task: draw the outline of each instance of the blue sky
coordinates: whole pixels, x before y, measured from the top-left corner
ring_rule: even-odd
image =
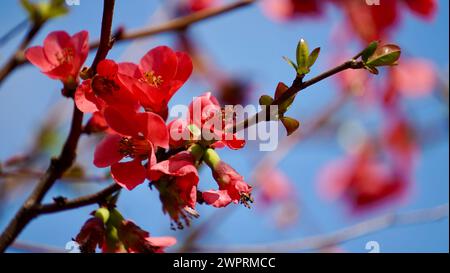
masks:
[[[378,210],[356,218],[349,215],[341,203],[327,203],[319,198],[316,190],[315,181],[318,171],[326,162],[344,154],[337,141],[309,140],[300,144],[280,163],[280,167],[295,183],[296,189],[307,209],[302,210],[298,224],[288,229],[282,230],[275,228],[270,217],[259,209],[250,210],[236,205],[226,209],[236,210],[231,216],[217,226],[204,242],[209,244],[226,245],[260,243],[312,235],[318,232],[328,232],[388,211],[405,211],[433,206],[448,202],[449,178],[448,132],[446,139],[423,149],[411,194],[406,202]],[[291,68],[282,61],[281,56],[288,55],[293,56],[298,38],[303,37],[313,46],[322,46],[322,55],[311,73],[316,74],[330,65],[327,58],[334,48],[329,39],[330,27],[342,16],[333,9],[329,10],[327,20],[308,20],[287,24],[276,24],[264,17],[258,6],[251,6],[192,27],[191,32],[201,46],[209,52],[223,69],[234,75],[244,75],[254,81],[257,90],[252,96],[254,103],[262,93],[273,89],[279,81],[291,82],[292,78]],[[37,69],[31,66],[25,66],[9,77],[0,87],[0,161],[22,151],[31,143],[38,124],[43,121],[50,106],[65,100],[59,96],[60,84],[41,75]],[[440,7],[434,22],[425,23],[407,13],[394,39],[408,54],[432,59],[448,80],[449,37],[448,28],[448,1],[439,1]],[[378,241],[385,252],[424,252],[449,251],[448,220],[413,226],[392,228],[345,243],[340,247],[351,252],[364,252],[365,242],[372,240]],[[132,219],[156,236],[172,235],[181,240],[186,232],[170,231],[168,217],[161,213],[161,206],[156,192],[150,192],[145,184],[130,192],[123,192],[119,205],[125,216]],[[42,217],[33,221],[20,236],[21,240],[47,244],[62,248],[77,232],[94,206],[78,210]],[[49,31],[62,29],[71,33],[84,29],[88,29],[92,38],[98,37],[101,17],[101,1],[81,0],[81,5],[73,8],[68,16],[57,19],[45,26],[33,43],[38,45]],[[291,114],[305,123],[328,102],[332,100],[336,90],[335,81],[327,80],[304,92],[296,101]],[[131,1],[117,1],[114,22],[115,26],[122,25],[130,29],[140,27],[149,22],[149,18],[155,9],[155,1],[135,0]],[[232,164],[243,176],[248,176],[260,153],[255,153],[248,147],[241,151],[235,152],[221,151],[221,156]],[[421,100],[408,101],[408,107],[418,110],[414,113],[424,125],[431,119],[447,113],[433,98]],[[0,33],[4,33],[26,16],[15,0],[2,4]],[[191,81],[173,98],[173,103],[188,103],[192,97],[210,89],[205,84]],[[142,42],[138,48],[145,51],[157,45],[173,43],[173,35],[165,34]],[[115,46],[110,53],[109,58],[124,60],[136,60],[139,56],[132,56],[126,51],[128,42]],[[0,228],[4,227],[24,198],[19,196],[5,208],[0,218]],[[5,60],[20,39],[16,38],[0,50],[0,63]],[[56,186],[46,197],[49,202],[54,195],[68,194],[65,186]],[[211,186],[213,181],[208,170],[201,171],[201,183]],[[214,208],[199,206],[201,215],[200,222],[214,212]],[[92,154],[88,154],[84,164],[89,167]],[[313,230],[309,223],[313,217],[317,228]],[[92,187],[92,191],[103,186],[97,185]]]

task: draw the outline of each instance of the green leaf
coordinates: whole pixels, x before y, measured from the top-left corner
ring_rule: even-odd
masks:
[[[36,23],[42,23],[47,20],[67,14],[69,10],[65,4],[65,0],[60,0],[42,1],[35,3],[31,2],[28,0],[21,0],[22,5],[29,15],[30,20]]]
[[[200,139],[202,133],[200,128],[199,128],[195,125],[193,124],[191,124],[187,126],[188,130],[192,133],[193,139]]]
[[[293,118],[287,117],[283,117],[279,120],[281,120],[283,124],[287,131],[287,134],[288,136],[295,132],[299,127],[300,126],[300,122],[297,120]]]
[[[396,65],[398,60],[400,57],[401,53],[401,49],[397,45],[393,45],[391,44],[389,45],[385,45],[381,47],[377,48],[377,49],[374,53],[368,60],[366,63],[367,66],[372,67],[385,66],[389,66]]]
[[[297,65],[291,60],[287,57],[285,56],[283,56],[283,59],[297,71]]]
[[[311,52],[311,53],[308,58],[308,68],[311,68],[315,63],[320,53],[320,47],[316,48]]]
[[[301,75],[303,75],[309,73],[308,62],[309,54],[309,50],[307,42],[303,39],[301,39],[297,46],[296,54],[297,64],[297,73]]]
[[[259,100],[259,104],[262,105],[268,106],[269,105],[273,102],[273,98],[271,96],[267,95],[262,95]]]
[[[377,48],[379,43],[378,41],[374,41],[370,43],[367,48],[362,51],[361,55],[364,62],[367,62],[369,58],[373,55]]]

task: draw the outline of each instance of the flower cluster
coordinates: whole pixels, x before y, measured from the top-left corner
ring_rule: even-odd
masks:
[[[283,21],[310,16],[315,17],[320,16],[325,12],[327,3],[332,3],[341,10],[345,15],[346,23],[358,37],[365,41],[369,42],[374,40],[386,38],[395,26],[397,26],[403,14],[404,10],[408,10],[418,16],[427,20],[434,16],[438,4],[436,0],[410,0],[388,1],[380,1],[379,5],[369,5],[365,1],[343,0],[265,0],[263,3],[264,11],[272,18]]]
[[[207,93],[193,100],[189,107],[188,117],[184,119],[176,119],[167,124],[168,112],[168,104],[172,97],[187,81],[193,70],[192,60],[186,53],[176,52],[166,46],[159,46],[148,51],[137,64],[127,62],[117,63],[113,60],[107,59],[100,61],[95,69],[96,74],[80,73],[81,67],[87,56],[87,32],[81,32],[71,36],[64,32],[52,32],[45,40],[44,47],[34,47],[27,50],[26,55],[31,62],[41,68],[42,72],[52,78],[61,80],[65,86],[70,85],[77,108],[82,112],[93,114],[86,125],[84,132],[89,133],[103,132],[105,136],[95,148],[93,164],[100,168],[110,167],[112,177],[117,184],[130,191],[147,180],[159,191],[164,213],[168,213],[177,227],[182,228],[184,223],[189,224],[189,218],[199,215],[195,210],[196,202],[204,202],[216,207],[223,207],[232,202],[247,204],[251,199],[251,188],[235,170],[221,161],[213,149],[227,146],[232,149],[241,149],[246,143],[229,130],[235,123],[226,122],[224,111],[215,97]],[[198,168],[205,160],[210,167],[220,189],[202,193],[197,189],[199,181]],[[80,241],[86,241],[87,248],[92,249],[91,240],[100,243],[97,234],[102,230],[95,219],[87,222],[85,227],[93,232],[88,239],[80,235]],[[132,234],[140,234],[132,224],[127,223],[124,228],[117,226],[120,235],[122,230],[127,230]],[[80,84],[78,78],[80,74],[84,80]],[[135,241],[126,237],[123,241]],[[211,162],[213,153],[215,159]]]
[[[78,243],[80,252],[85,253],[94,253],[97,247],[108,253],[163,253],[166,247],[170,247],[176,243],[176,239],[172,237],[151,237],[149,233],[138,226],[130,220],[125,220],[118,210],[114,208],[110,209],[102,207],[93,213],[93,217],[87,220],[74,240]]]

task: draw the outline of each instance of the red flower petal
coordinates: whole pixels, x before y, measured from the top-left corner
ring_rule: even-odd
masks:
[[[76,75],[79,71],[82,65],[85,61],[88,55],[89,49],[88,41],[88,37],[89,35],[87,31],[80,31],[72,36],[71,40],[72,40],[73,47],[75,48],[75,57],[73,61],[73,68],[72,73]]]
[[[169,47],[165,46],[160,46],[151,50],[141,59],[140,64],[140,68],[142,72],[149,72],[153,71],[156,76],[161,76],[163,83],[167,82],[172,80],[176,72],[177,62],[177,55]]]
[[[106,167],[111,165],[119,161],[123,158],[123,154],[119,153],[119,148],[118,144],[122,137],[116,134],[110,134],[105,137],[97,146],[94,155],[94,165],[100,168]]]
[[[111,167],[111,174],[116,183],[125,188],[129,190],[133,189],[137,186],[143,183],[146,177],[146,170],[144,166],[142,166],[140,160],[135,160],[127,162],[113,164]]]
[[[59,65],[60,63],[59,56],[65,48],[73,48],[73,46],[70,35],[64,31],[56,31],[51,33],[44,39],[44,52],[49,62],[55,65]]]
[[[109,59],[105,59],[105,60],[100,61],[97,67],[97,73],[102,76],[107,77],[113,77],[117,74],[118,70],[118,66],[114,61]]]
[[[193,64],[191,59],[189,55],[183,52],[176,52],[176,54],[178,61],[177,70],[173,80],[181,81],[183,83],[182,84],[186,82],[192,73],[193,69]]]
[[[139,113],[137,115],[138,124],[134,124],[141,128],[142,128],[144,136],[154,145],[164,148],[169,148],[169,136],[167,128],[165,123],[163,119],[159,115],[149,112]]]
[[[44,53],[43,47],[39,46],[35,46],[35,47],[28,48],[25,52],[25,56],[33,65],[37,66],[40,70],[44,71],[48,71],[52,69],[53,65],[49,62]]]
[[[176,238],[167,236],[168,237],[150,237],[146,238],[147,242],[149,242],[152,246],[157,247],[169,247],[175,245],[177,241]]]
[[[74,97],[74,98],[77,108],[81,111],[85,113],[92,113],[100,110],[98,108],[95,103],[96,99],[90,86],[90,80],[87,80],[77,87]]]
[[[115,131],[120,134],[130,136],[139,136],[139,133],[145,134],[143,130],[142,131],[142,126],[137,126],[136,121],[136,114],[135,112],[125,108],[107,107],[104,112],[105,119],[110,127]]]
[[[232,202],[231,198],[226,190],[211,190],[207,191],[204,191],[202,194],[203,200],[208,204],[218,208],[226,206]]]
[[[437,1],[433,0],[405,0],[406,3],[411,10],[417,14],[427,19],[431,19],[435,15],[437,8]]]

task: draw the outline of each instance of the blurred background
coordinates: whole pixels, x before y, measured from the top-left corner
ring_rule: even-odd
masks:
[[[190,103],[193,97],[210,90],[224,104],[256,104],[262,94],[273,94],[278,82],[282,81],[289,85],[295,77],[292,68],[283,61],[282,56],[295,57],[295,49],[300,38],[306,39],[311,48],[321,47],[321,54],[309,77],[316,75],[354,55],[374,38],[382,38],[383,43],[396,43],[403,49],[399,67],[383,69],[377,77],[365,71],[345,73],[321,82],[301,92],[288,112],[301,122],[299,131],[288,138],[281,128],[279,149],[274,152],[261,152],[257,141],[251,141],[240,151],[220,150],[221,157],[243,175],[248,183],[255,185],[255,202],[250,210],[242,206],[232,205],[222,209],[201,205],[197,207],[201,217],[193,221],[191,227],[175,231],[171,230],[169,217],[163,214],[157,190],[150,191],[146,182],[131,192],[123,191],[118,202],[120,211],[154,236],[175,236],[179,243],[168,251],[219,251],[228,247],[243,251],[249,246],[267,247],[273,242],[299,240],[333,232],[388,213],[401,213],[448,204],[449,193],[448,89],[449,30],[449,1],[421,1],[433,6],[418,7],[406,0],[382,1],[375,12],[362,1],[267,1],[250,4],[222,15],[198,23],[183,31],[166,33],[135,41],[117,43],[107,57],[119,61],[137,61],[151,48],[164,44],[190,53],[195,63],[194,74],[172,100],[170,105]],[[13,71],[0,85],[0,229],[3,229],[27,196],[40,175],[47,168],[50,157],[58,154],[67,133],[72,104],[60,94],[60,83],[43,76],[36,67],[26,64]],[[394,226],[331,245],[308,249],[279,245],[278,251],[296,252],[301,251],[367,252],[366,245],[370,240],[378,242],[381,252],[449,252],[449,222],[446,218],[440,221]],[[33,221],[21,234],[16,245],[8,249],[12,252],[55,250],[65,251],[65,246],[77,233],[95,206],[43,216]],[[154,26],[203,8],[226,5],[234,1],[208,1],[196,7],[182,1],[117,0],[113,28],[125,31]],[[45,200],[49,202],[56,196],[74,197],[94,192],[111,183],[103,169],[96,169],[92,164],[94,146],[101,136],[82,136],[75,166],[48,193]],[[71,34],[88,29],[91,41],[99,38],[102,1],[80,0],[80,5],[71,6],[68,13],[47,23],[30,44],[41,44],[48,32],[63,29]],[[0,64],[4,63],[15,50],[26,30],[27,13],[18,1],[2,1],[0,36],[17,27],[0,45]],[[209,168],[201,169],[200,189],[214,188]],[[41,246],[36,250],[29,246]],[[94,57],[90,54],[87,63]]]

